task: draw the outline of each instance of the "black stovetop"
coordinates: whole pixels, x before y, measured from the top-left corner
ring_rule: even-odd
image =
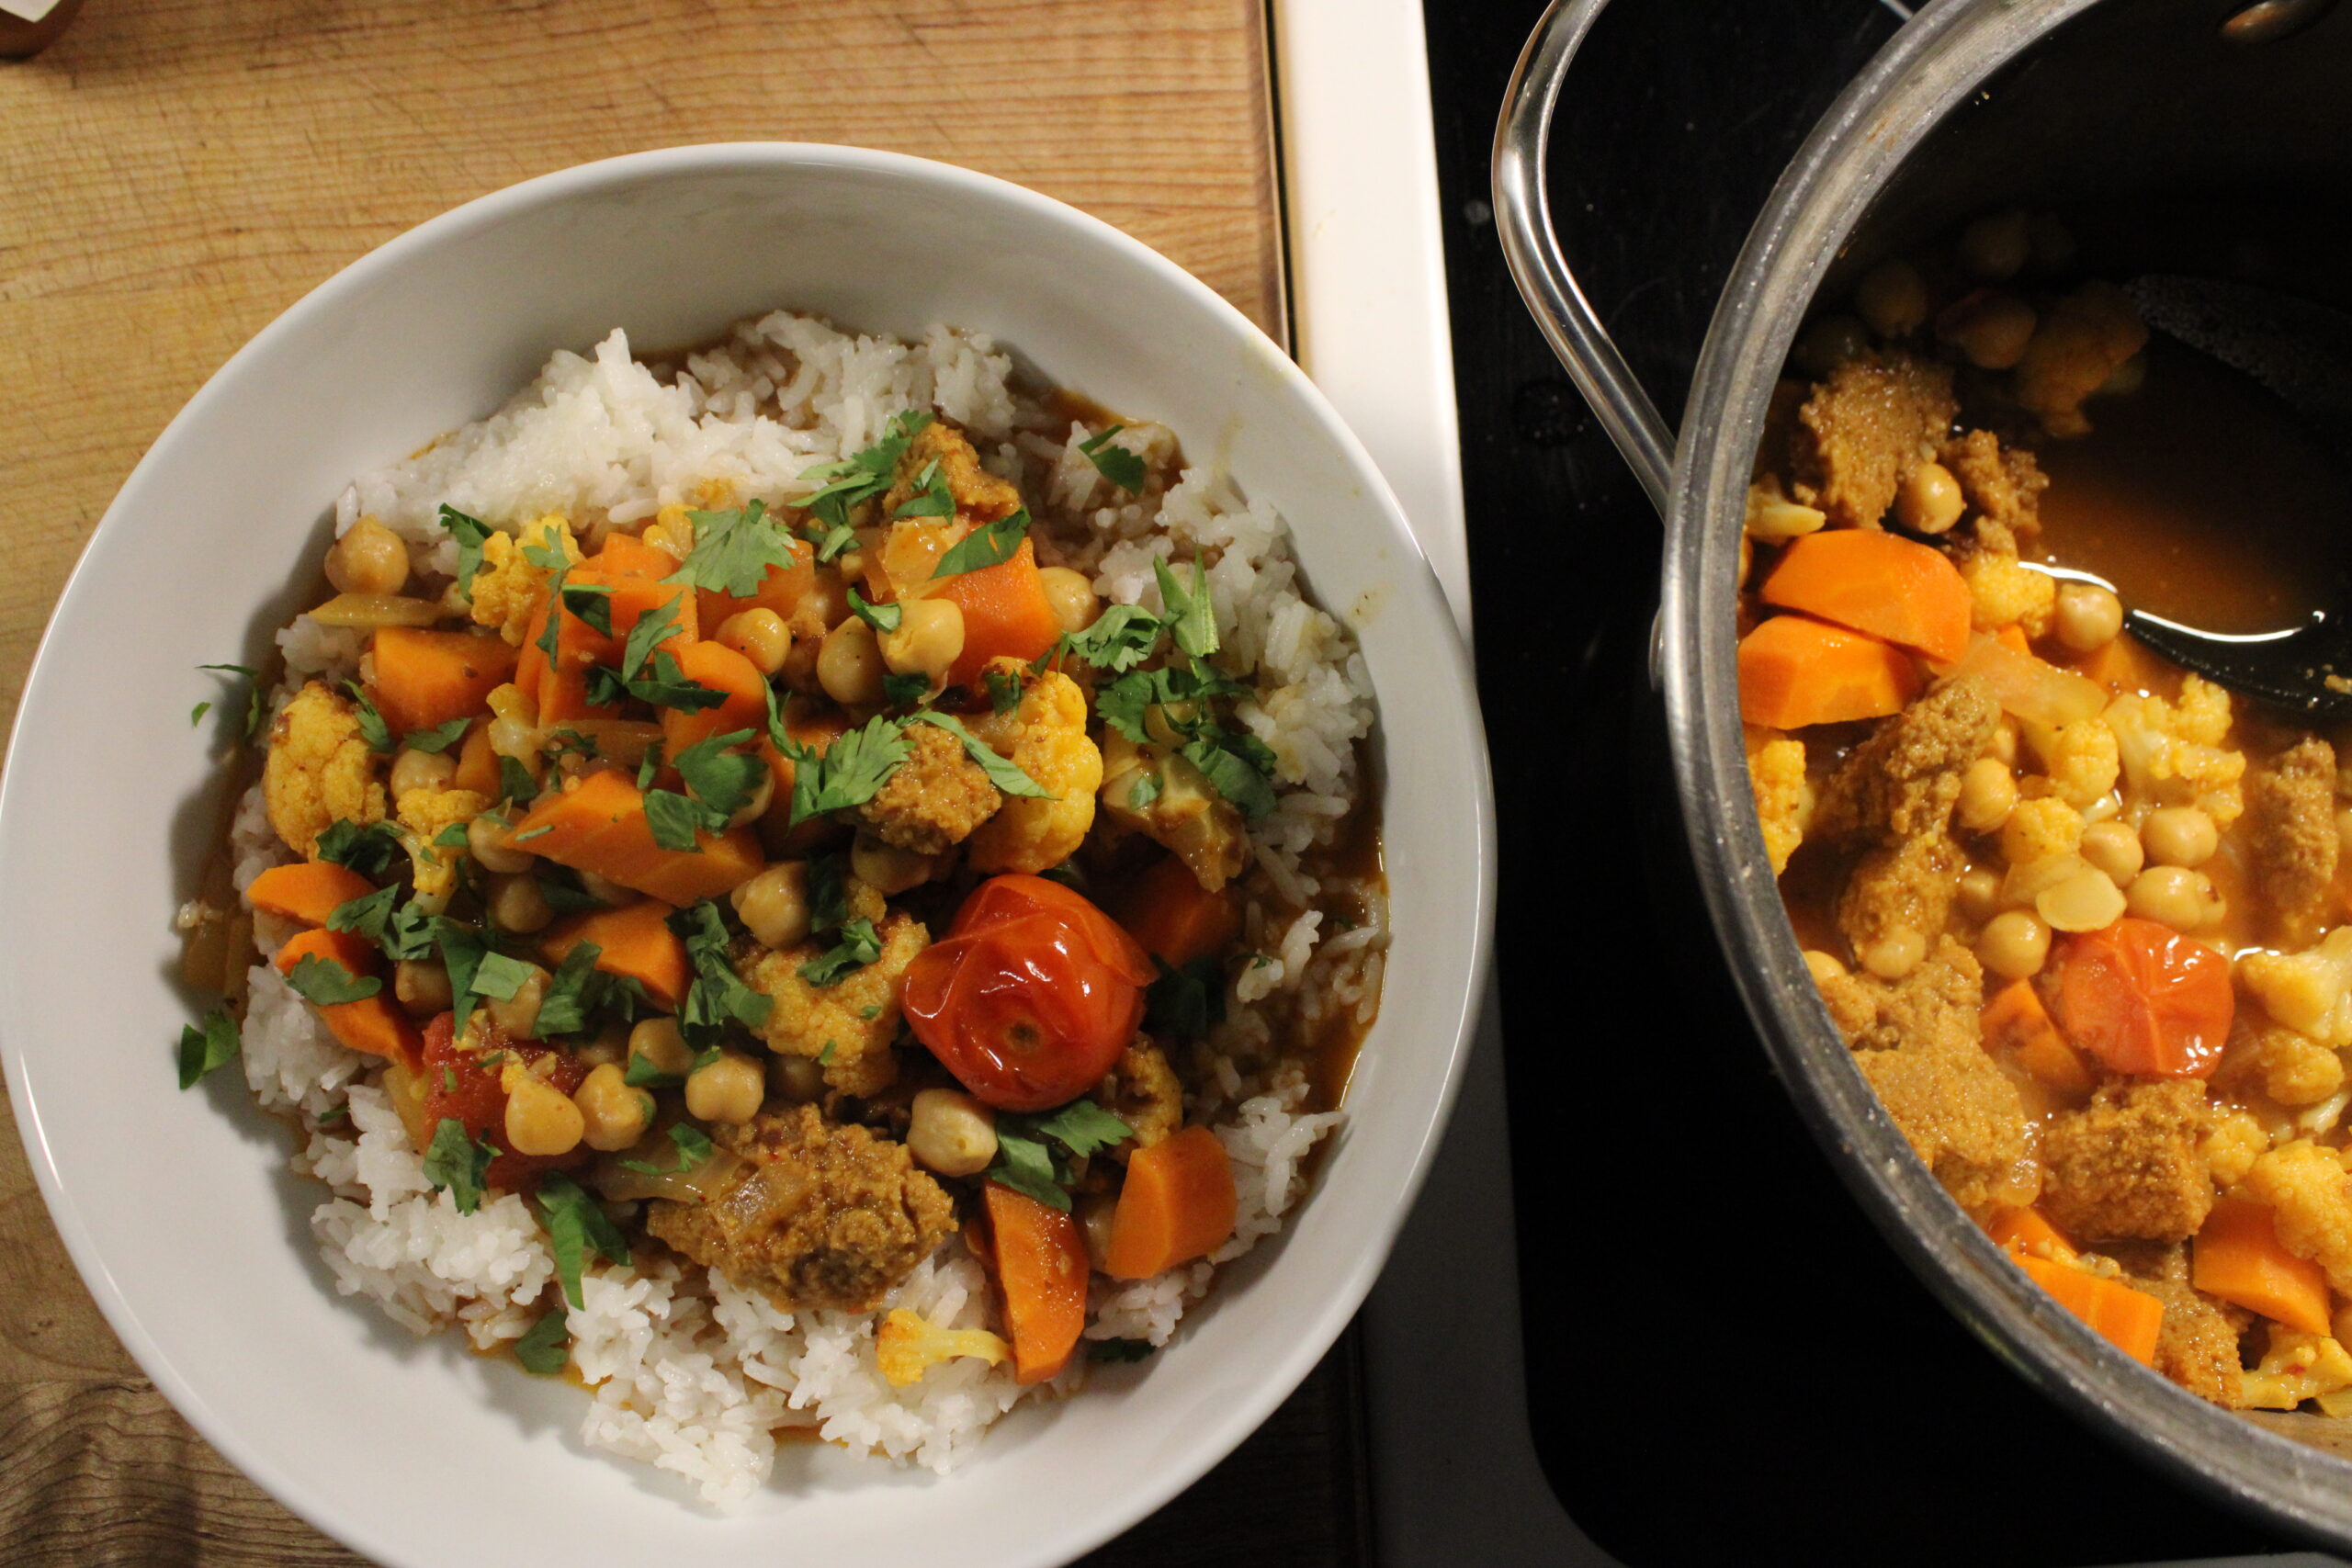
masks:
[[[2288,1544],[2141,1464],[2045,1403],[1951,1317],[1872,1230],[1795,1118],[1731,988],[1696,894],[1668,785],[1661,711],[1645,672],[1661,538],[1656,516],[1544,344],[1510,285],[1486,208],[1488,141],[1511,62],[1543,8],[1540,0],[1428,6],[1474,593],[1501,826],[1499,949],[1531,1404],[1544,1469],[1572,1517],[1628,1564],[1749,1562],[2084,1565],[2271,1551]],[[1553,197],[1583,281],[1662,409],[1679,411],[1718,287],[1772,178],[1822,108],[1899,20],[1874,0],[1617,0],[1578,62],[1555,141]]]

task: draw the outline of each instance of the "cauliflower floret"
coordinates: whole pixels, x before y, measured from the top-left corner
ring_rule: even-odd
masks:
[[[2216,1187],[2227,1190],[2243,1179],[2254,1163],[2268,1148],[2269,1135],[2260,1122],[2249,1112],[2238,1110],[2221,1118],[2204,1140],[2200,1152]]]
[[[1759,823],[1774,874],[1779,876],[1801,841],[1814,806],[1814,795],[1806,777],[1804,747],[1801,740],[1763,729],[1748,732],[1747,766]]]
[[[2039,416],[2052,435],[2076,436],[2091,429],[2080,405],[2144,346],[2149,334],[2128,294],[2111,283],[2094,279],[2061,299],[2043,315],[2016,369],[2018,402]]]
[[[281,711],[272,728],[264,772],[265,804],[270,823],[287,845],[306,857],[314,855],[317,836],[339,818],[363,827],[382,819],[386,813],[385,789],[376,776],[376,757],[362,738],[355,705],[317,681],[307,682]]]
[[[1138,1035],[1137,1043],[1125,1048],[1096,1092],[1096,1099],[1127,1125],[1133,1136],[1112,1146],[1108,1153],[1123,1164],[1133,1151],[1150,1147],[1182,1129],[1183,1122],[1183,1088],[1161,1050],[1148,1039]]]
[[[2059,728],[2039,725],[2026,727],[2027,736],[2042,760],[2051,794],[2079,810],[2108,795],[2115,787],[2121,768],[2117,737],[2100,718],[2091,716]]]
[[[1051,794],[1051,798],[1012,796],[969,837],[967,862],[976,872],[1036,874],[1064,862],[1079,848],[1092,824],[1103,773],[1102,756],[1087,734],[1087,705],[1083,693],[1072,680],[1057,671],[1035,676],[1012,713],[978,716],[969,723],[974,733]]]
[[[738,967],[745,983],[774,998],[775,1005],[762,1032],[771,1052],[818,1060],[828,1086],[852,1095],[871,1095],[895,1082],[897,1067],[890,1047],[899,1027],[900,987],[907,968],[929,942],[928,929],[903,912],[884,915],[882,896],[853,879],[849,891],[851,919],[874,919],[881,947],[880,956],[831,986],[819,987],[801,977],[799,969],[830,951],[831,940],[813,940],[779,953],[762,949]]]
[[[583,558],[564,514],[552,512],[524,526],[518,537],[493,531],[484,542],[481,567],[471,582],[471,615],[476,624],[498,628],[506,643],[519,647],[525,639],[530,621],[546,604],[551,571],[528,560],[523,551],[526,544],[560,548],[568,563],[578,564]]]
[[[2244,1404],[2256,1409],[2291,1409],[2304,1402],[2352,1385],[2352,1357],[2337,1340],[2274,1324],[2270,1325],[2267,1349],[2259,1367],[2243,1374]]]
[[[2247,766],[2244,753],[2224,747],[2232,724],[2231,698],[2226,691],[2192,674],[2186,676],[2178,701],[2169,704],[2158,697],[2126,694],[2111,702],[2102,716],[2118,739],[2120,761],[2135,806],[2195,806],[2205,810],[2220,829],[2229,828],[2243,812],[2242,779]]]
[[[2241,983],[2260,1000],[2273,1021],[2334,1049],[2352,1045],[2352,925],[2331,931],[2316,946],[2299,953],[2248,953],[2240,957],[2235,972]]]
[[[2054,795],[2018,800],[2000,829],[1999,843],[2003,857],[2013,866],[2030,865],[2053,856],[2073,854],[2080,846],[2085,823],[2078,810]]]
[[[447,827],[466,825],[492,804],[484,795],[466,789],[411,788],[397,798],[396,812],[399,822],[408,831],[409,846],[414,868],[415,895],[429,909],[439,910],[457,888],[457,863],[465,852],[462,849],[440,847],[434,841]]]
[[[1961,558],[1957,564],[1971,593],[1973,625],[1979,630],[1995,630],[2015,623],[2030,637],[2039,637],[2048,629],[2054,610],[2055,579],[2024,567],[2014,555],[1993,551],[1978,551]]]
[[[2335,1051],[2299,1032],[2283,1027],[2247,1022],[2242,1013],[2240,1026],[2217,1077],[2234,1082],[2251,1078],[2280,1107],[2301,1107],[2324,1100],[2344,1086],[2344,1065]]]
[[[993,1366],[1001,1364],[1011,1354],[1010,1347],[998,1336],[984,1329],[950,1329],[938,1327],[910,1309],[895,1308],[888,1314],[876,1336],[876,1366],[893,1388],[904,1388],[921,1380],[932,1365],[958,1357],[979,1357]]]
[[[2278,1238],[2294,1255],[2320,1264],[2339,1293],[2352,1294],[2352,1184],[2335,1152],[2307,1140],[2297,1140],[2257,1156],[2241,1182],[2246,1195],[2271,1207]]]

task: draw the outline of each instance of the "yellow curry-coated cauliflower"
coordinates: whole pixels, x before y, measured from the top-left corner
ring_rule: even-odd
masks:
[[[890,1046],[899,1027],[900,986],[909,964],[930,942],[927,928],[901,911],[882,917],[883,897],[865,885],[851,882],[851,917],[874,919],[882,952],[876,961],[847,975],[831,987],[818,987],[800,976],[799,969],[831,950],[831,939],[813,940],[777,953],[763,949],[737,966],[745,983],[774,998],[774,1007],[762,1032],[771,1052],[819,1060],[827,1086],[851,1095],[872,1095],[894,1082],[898,1072]]]
[[[2118,739],[2120,763],[2135,805],[2195,806],[2206,811],[2222,829],[2230,827],[2243,812],[2242,780],[2247,765],[2244,754],[2226,746],[2233,715],[2228,692],[2192,674],[2186,676],[2177,702],[2168,703],[2160,697],[2126,694],[2112,701],[2102,716]]]
[[[1766,847],[1776,876],[1784,871],[1791,855],[1800,844],[1814,807],[1814,794],[1806,778],[1804,747],[1801,740],[1768,731],[1750,731],[1747,761],[1751,786]]]
[[[2215,1186],[2225,1190],[2241,1181],[2255,1162],[2268,1148],[2269,1137],[2259,1120],[2245,1111],[2234,1111],[2220,1118],[2206,1137],[2200,1150]]]
[[[2259,1367],[2243,1374],[2244,1404],[2256,1409],[2291,1409],[2304,1402],[2352,1385],[2352,1354],[2333,1337],[2310,1334],[2274,1322],[2269,1327],[2267,1348]]]
[[[2048,630],[2054,609],[2055,580],[2024,567],[2015,555],[1982,550],[1963,557],[1957,563],[1971,593],[1973,625],[1979,630],[1992,631],[2015,623],[2030,637],[2039,637]]]
[[[2297,1140],[2257,1156],[2243,1179],[2242,1186],[2250,1197],[2271,1207],[2278,1238],[2291,1253],[2321,1265],[2337,1292],[2352,1294],[2352,1182],[2334,1152],[2307,1140]]]
[[[978,716],[968,723],[973,733],[1051,794],[1051,798],[1007,796],[1001,808],[969,837],[967,861],[975,871],[989,874],[1008,872],[1037,874],[1064,862],[1079,848],[1095,819],[1096,793],[1103,778],[1102,756],[1088,734],[1085,694],[1069,677],[1051,670],[1034,678],[1012,713]]]
[[[2273,1021],[2333,1049],[2352,1045],[2352,925],[2334,930],[2312,947],[2301,953],[2248,952],[2239,958],[2234,974],[2242,986],[2260,1001]]]
[[[1998,833],[2002,856],[2012,865],[2028,865],[2054,855],[2074,853],[2081,843],[2084,823],[2079,811],[2053,795],[2018,800]]]
[[[939,1326],[907,1308],[895,1308],[888,1315],[876,1335],[876,1367],[893,1388],[903,1388],[920,1381],[933,1364],[961,1357],[978,1357],[994,1366],[1011,1358],[1011,1348],[1001,1337],[984,1329],[955,1329]]]
[[[386,813],[385,789],[376,776],[376,756],[362,739],[355,705],[318,681],[307,682],[281,711],[271,730],[263,778],[266,807],[271,825],[288,846],[306,857],[313,855],[318,835],[340,818],[362,827],[382,819]]]
[[[2119,743],[2113,731],[2096,716],[2054,728],[2045,726],[2029,727],[2029,736],[2043,762],[2051,794],[2079,810],[2106,796],[2114,789],[2120,773]]]
[[[395,803],[398,821],[408,831],[416,895],[430,908],[435,908],[457,890],[457,863],[465,851],[436,846],[434,840],[447,828],[466,825],[492,804],[486,797],[470,790],[420,787],[401,793]]]
[[[472,618],[476,624],[498,628],[506,642],[519,647],[527,634],[529,622],[546,604],[551,572],[526,558],[523,547],[526,544],[560,548],[568,562],[576,564],[583,558],[565,515],[552,512],[524,526],[517,537],[495,531],[483,542],[482,565],[472,581]]]

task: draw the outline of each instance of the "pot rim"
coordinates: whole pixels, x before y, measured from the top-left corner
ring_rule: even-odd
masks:
[[[2061,1406],[2219,1499],[2338,1548],[2352,1547],[2352,1465],[2198,1398],[2117,1350],[2013,1268],[1918,1160],[1859,1071],[1811,981],[1770,870],[1747,773],[1736,671],[1737,557],[1746,492],[1774,378],[1759,369],[1782,365],[1823,278],[1872,202],[1933,128],[2015,57],[2099,0],[1942,0],[1908,23],[1835,101],[1775,186],[1732,270],[1710,325],[1677,441],[1668,506],[1658,657],[1677,787],[1691,854],[1716,932],[1746,1005],[1789,1095],[1846,1184],[1911,1268],[2001,1359]]]

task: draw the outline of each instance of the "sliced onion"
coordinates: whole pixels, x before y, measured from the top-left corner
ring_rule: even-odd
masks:
[[[2001,707],[2021,719],[2058,727],[2098,716],[2106,706],[2109,694],[2097,682],[2004,645],[1993,635],[1978,632],[1961,660],[1942,671],[1947,675],[1982,680]]]
[[[541,745],[555,746],[568,732],[594,744],[595,757],[633,768],[640,761],[648,750],[660,741],[663,734],[661,725],[637,721],[583,718],[561,720],[541,728]]]
[[[681,1173],[654,1174],[627,1168],[623,1159],[633,1158],[642,1163],[658,1163],[672,1156],[669,1141],[648,1136],[630,1154],[600,1156],[586,1174],[588,1184],[610,1201],[634,1201],[661,1198],[682,1201],[711,1201],[726,1189],[746,1164],[739,1156],[718,1148],[693,1169]]]
[[[373,629],[388,626],[424,627],[432,626],[448,617],[437,602],[391,594],[368,593],[341,593],[309,612],[310,617],[323,625],[357,629]]]

